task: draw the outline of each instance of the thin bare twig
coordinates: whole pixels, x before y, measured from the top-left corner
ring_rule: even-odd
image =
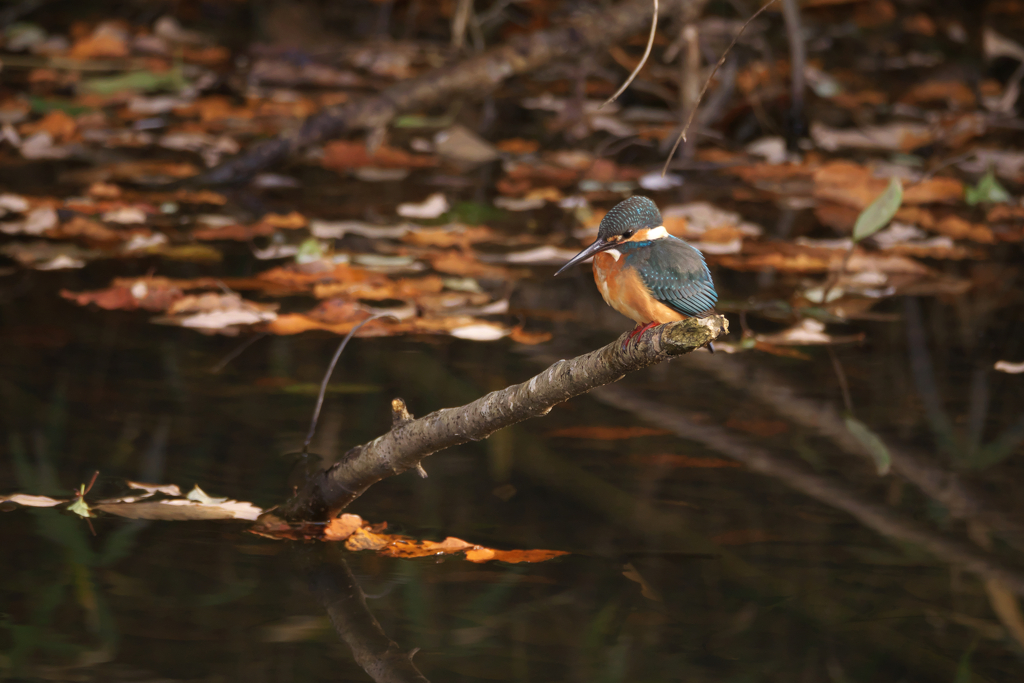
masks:
[[[599,109],[613,102],[623,93],[636,77],[645,65],[651,53],[655,38],[658,21],[659,5],[659,0],[653,0],[653,14],[651,27],[649,37],[644,54],[638,64],[626,80],[615,93],[608,98],[605,102],[600,105]]]
[[[349,342],[359,329],[370,321],[386,317],[395,317],[390,313],[378,313],[360,322],[347,334],[339,345],[329,365],[321,384],[316,405],[312,417],[310,427],[303,445],[302,454],[307,454],[309,445],[314,435],[329,381],[341,354]]]
[[[666,175],[670,163],[681,142],[685,141],[696,112],[711,82],[719,69],[724,63],[727,57],[748,25],[761,14],[778,0],[770,0],[750,17],[742,26],[721,56],[709,75],[696,101],[689,114],[687,121],[669,153],[662,170],[662,176]]]

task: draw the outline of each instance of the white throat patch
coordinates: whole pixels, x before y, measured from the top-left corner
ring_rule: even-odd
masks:
[[[613,257],[613,259],[617,262],[621,256],[621,252],[614,248],[612,249],[608,249],[603,252]]]

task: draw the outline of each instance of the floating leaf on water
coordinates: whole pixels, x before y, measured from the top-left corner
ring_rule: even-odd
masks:
[[[1013,362],[1002,360],[995,362],[994,369],[998,371],[1010,374],[1019,374],[1024,373],[1024,361],[1018,362]]]
[[[1006,189],[1000,184],[991,168],[978,182],[974,187],[966,186],[964,192],[964,197],[967,204],[973,206],[983,203],[1009,203],[1013,198]]]
[[[860,213],[856,221],[853,232],[853,240],[857,242],[869,237],[888,225],[902,204],[903,198],[903,187],[899,178],[892,177],[885,191]]]
[[[43,496],[19,493],[5,496],[0,496],[0,503],[8,502],[27,507],[51,507],[68,502],[67,499],[55,499],[47,496]]]
[[[862,422],[851,416],[847,415],[844,420],[848,430],[865,448],[875,462],[878,475],[883,476],[889,473],[891,466],[891,456],[885,444],[877,434]]]
[[[397,208],[397,213],[405,218],[418,219],[433,219],[437,218],[449,210],[450,207],[446,197],[443,193],[434,193],[420,203],[408,202],[399,204]]]
[[[502,338],[510,334],[510,330],[502,326],[488,323],[477,323],[452,329],[449,333],[450,335],[460,339],[476,341],[494,341]]]

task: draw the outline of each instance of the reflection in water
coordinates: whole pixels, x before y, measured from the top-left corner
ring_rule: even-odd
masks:
[[[883,478],[845,426],[837,382],[827,355],[811,350],[811,362],[757,355],[698,354],[628,377],[622,385],[557,407],[548,417],[431,457],[426,481],[411,473],[376,484],[352,510],[402,533],[430,539],[452,535],[495,546],[569,549],[574,555],[541,565],[509,567],[345,555],[372,600],[372,617],[345,569],[315,568],[314,584],[336,607],[356,605],[332,616],[341,632],[362,634],[354,650],[409,660],[392,641],[423,648],[414,662],[431,680],[700,681],[1006,681],[1022,679],[1019,591],[1021,530],[1019,428],[1022,385],[1018,377],[989,374],[993,359],[1019,359],[1020,310],[1007,307],[976,330],[988,342],[968,348],[961,334],[942,333],[956,313],[953,305],[909,300],[901,322],[864,323],[871,347],[839,347],[857,417],[881,437],[892,456],[892,474]],[[292,461],[280,456],[301,444],[313,399],[294,389],[318,382],[338,340],[312,335],[256,343],[217,374],[207,372],[239,342],[148,325],[137,317],[69,308],[46,294],[8,299],[0,343],[0,488],[64,495],[100,468],[97,497],[116,492],[125,476],[203,487],[267,507],[281,501]],[[80,521],[51,511],[0,514],[6,568],[0,581],[0,676],[43,680],[368,680],[347,648],[322,627],[323,610],[282,552],[287,545],[245,536],[237,525],[96,520],[95,539]],[[536,361],[514,345],[355,340],[338,368],[337,380],[374,391],[329,394],[319,449],[329,457],[388,430],[391,397],[402,396],[416,414],[469,401],[535,373]],[[525,283],[521,298],[535,306],[553,302],[589,325],[561,323],[554,342],[538,351],[568,357],[597,346],[624,327],[585,281],[549,284]],[[617,440],[550,435],[560,428],[665,426],[674,433]],[[288,620],[314,626],[279,638],[252,637]],[[780,484],[790,474],[831,487],[796,492]],[[30,292],[87,287],[67,273]],[[745,469],[714,464],[741,451],[752,454]],[[773,477],[757,475],[757,462],[773,463]],[[61,320],[63,336],[45,333],[50,320]],[[936,446],[947,432],[956,451]],[[933,410],[949,430],[933,429]],[[951,555],[927,539],[955,545]]]
[[[353,658],[376,683],[403,683],[427,681],[411,660],[417,651],[405,652],[387,636],[367,606],[366,597],[349,568],[339,544],[325,544],[306,554],[306,572],[312,590],[324,606],[338,635],[351,649]]]

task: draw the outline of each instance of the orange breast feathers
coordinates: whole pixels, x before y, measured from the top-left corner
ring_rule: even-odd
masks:
[[[614,249],[596,255],[593,260],[593,266],[595,281],[605,302],[615,310],[640,324],[655,322],[659,324],[683,319],[687,317],[655,299],[638,274],[634,269],[625,267],[625,259]]]

